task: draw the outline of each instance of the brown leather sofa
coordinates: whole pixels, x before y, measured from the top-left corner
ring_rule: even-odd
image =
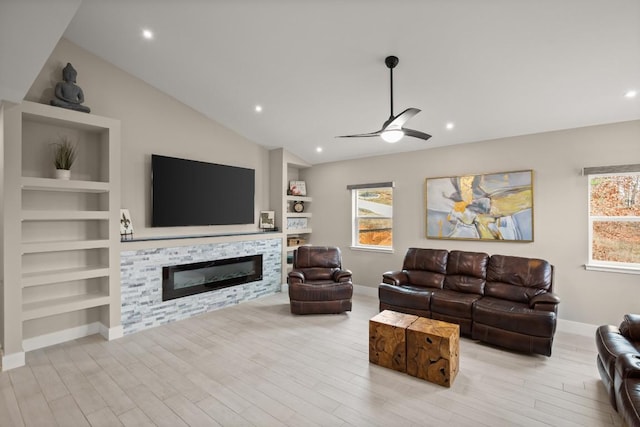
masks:
[[[379,287],[380,310],[387,309],[459,324],[461,334],[485,342],[518,351],[550,356],[557,319],[557,307],[560,300],[553,292],[553,267],[546,260],[499,255],[491,256],[485,253],[436,249],[410,248],[405,256],[402,270],[386,272]]]
[[[640,315],[634,314],[626,314],[619,327],[608,325],[600,326],[596,331],[595,337],[598,354],[596,363],[601,378],[609,394],[611,404],[618,412],[628,426],[640,426]]]
[[[295,314],[336,314],[351,311],[353,290],[352,277],[351,271],[343,269],[341,263],[341,253],[339,248],[323,246],[301,246],[293,253],[293,268],[288,275],[290,306],[291,312]]]

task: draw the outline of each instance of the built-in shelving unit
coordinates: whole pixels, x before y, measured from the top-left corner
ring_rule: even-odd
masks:
[[[312,232],[311,218],[312,220],[311,205],[314,199],[310,196],[298,196],[288,195],[289,182],[293,180],[304,180],[300,172],[312,166],[282,149],[277,149],[270,152],[271,180],[271,196],[270,203],[276,214],[276,222],[283,233],[282,279],[284,284],[291,266],[288,262],[291,258],[292,252],[300,246],[289,244],[290,240],[298,238],[306,244],[310,244]],[[290,219],[305,219],[307,223],[306,227],[292,228],[288,227]],[[303,212],[295,212],[292,205],[297,201],[303,201],[305,207]]]
[[[71,330],[88,329],[88,325],[99,322],[108,337],[117,337],[120,326],[119,233],[120,184],[120,123],[116,120],[31,102],[24,102],[18,105],[2,104],[1,119],[5,168],[3,177],[5,191],[3,321],[3,357],[23,353],[22,342],[29,339],[31,349],[40,336],[47,336],[47,342],[51,342],[51,335],[68,336]],[[72,167],[70,180],[54,179],[51,144],[64,137],[75,143],[78,153],[76,161]]]

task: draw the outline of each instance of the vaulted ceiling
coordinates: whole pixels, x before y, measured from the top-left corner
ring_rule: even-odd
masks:
[[[590,125],[640,119],[640,98],[624,97],[629,90],[640,90],[640,2],[636,0],[340,0],[147,0],[83,1],[64,32],[66,38],[255,142],[268,147],[284,147],[311,164]],[[423,110],[406,125],[434,136],[427,142],[407,137],[392,145],[378,138],[336,139],[336,135],[376,131],[389,116],[389,75],[383,59],[392,53],[401,59],[394,73],[395,114],[411,106]],[[151,41],[141,37],[144,28],[154,32]],[[78,0],[62,1],[74,10]],[[64,15],[52,33],[65,23]]]

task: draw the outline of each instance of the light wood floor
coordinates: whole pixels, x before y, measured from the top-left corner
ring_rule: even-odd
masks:
[[[517,426],[621,426],[621,420],[610,406],[595,366],[595,346],[593,338],[557,333],[552,357],[522,355],[490,347],[465,338],[461,339],[460,371],[452,387],[446,388],[368,363],[368,319],[377,314],[377,297],[356,293],[353,312],[343,315],[292,316],[289,312],[287,294],[279,294],[145,331],[110,342],[94,336],[27,353],[27,366],[0,374],[0,426],[120,426],[285,426]]]

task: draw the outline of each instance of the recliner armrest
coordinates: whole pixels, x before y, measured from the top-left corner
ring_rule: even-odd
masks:
[[[556,306],[560,303],[560,298],[555,294],[551,292],[546,292],[533,296],[529,302],[530,308],[536,309],[540,309],[548,311],[555,311]]]
[[[295,270],[294,270],[288,273],[288,282],[289,284],[293,282],[304,283],[305,281],[305,277],[303,273],[303,272]]]
[[[347,282],[351,280],[352,276],[352,272],[349,270],[335,270],[333,274],[333,280],[337,282]]]
[[[384,273],[383,274],[383,278],[382,282],[393,285],[401,285],[408,284],[408,276],[405,271],[389,271]]]
[[[640,378],[640,354],[630,353],[626,353],[616,358],[615,367],[615,376],[616,380],[621,380],[627,378]]]
[[[622,335],[633,341],[640,341],[640,315],[636,314],[625,314],[622,322],[619,328]]]

